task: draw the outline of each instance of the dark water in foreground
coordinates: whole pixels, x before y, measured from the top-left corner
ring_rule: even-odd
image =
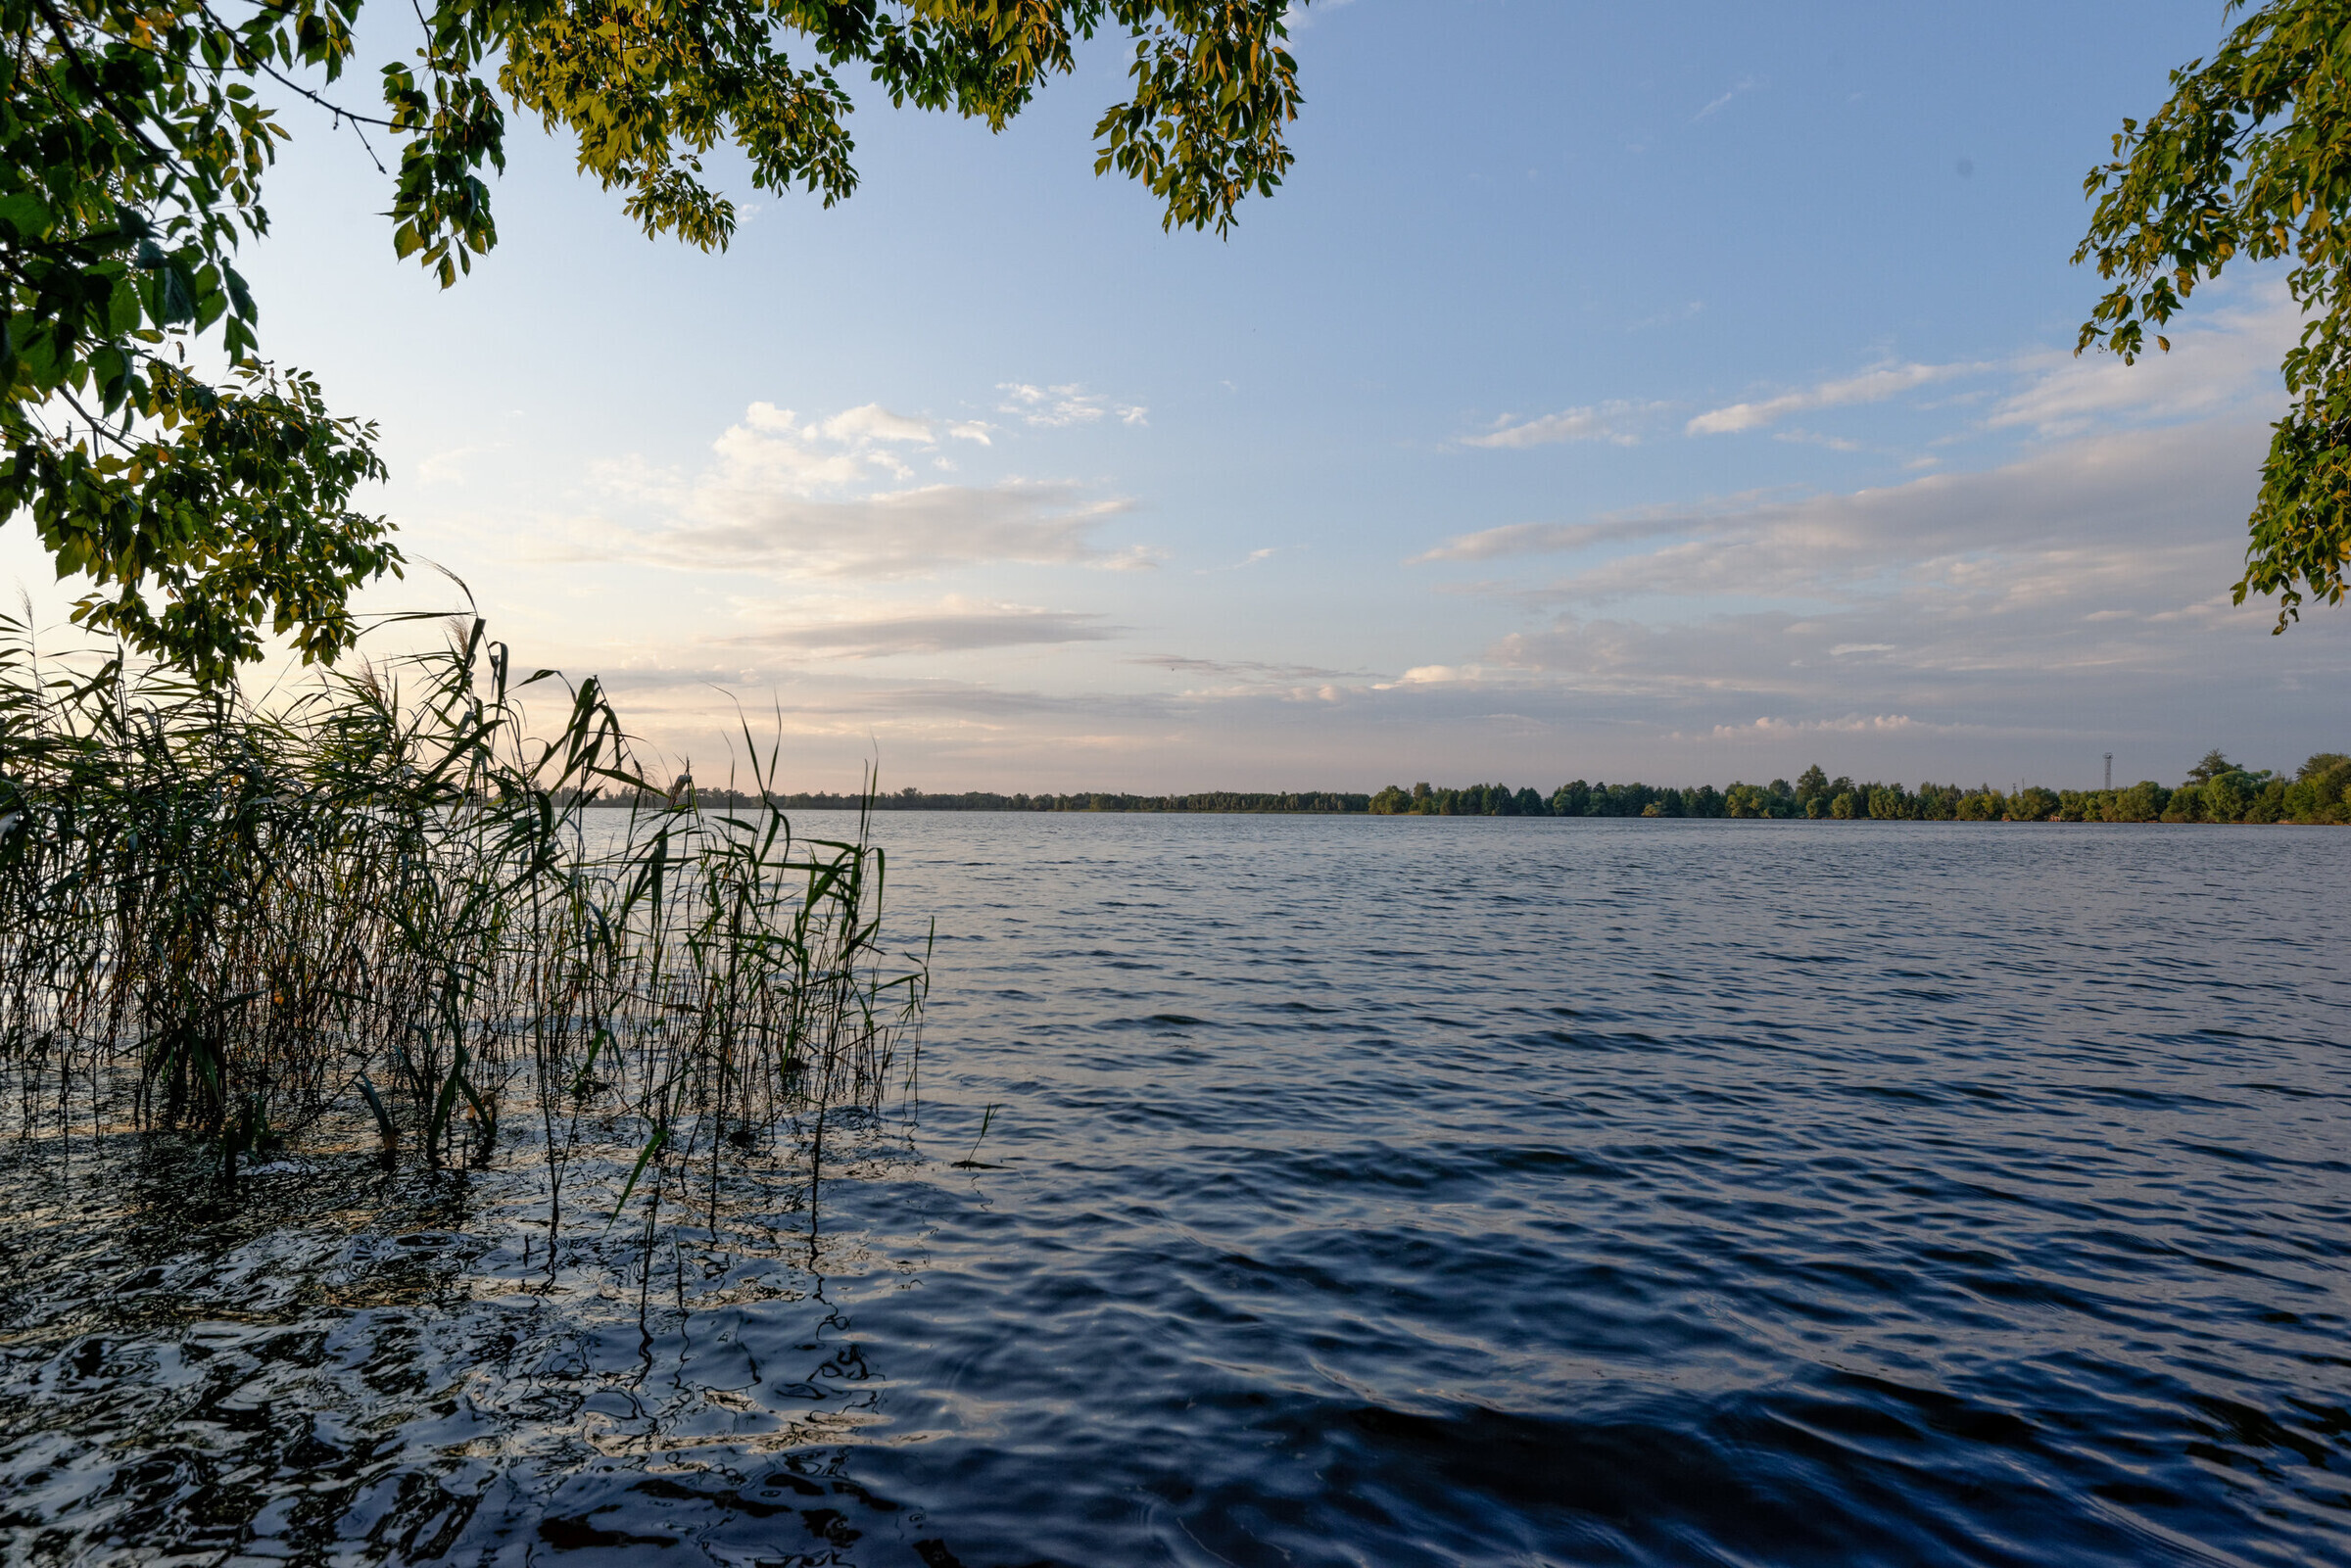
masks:
[[[315,1151],[258,1180],[239,1208],[173,1209],[168,1155],[115,1152],[111,1197],[24,1145],[0,1158],[0,1554],[8,1561],[626,1563],[816,1564],[2294,1563],[2351,1561],[2351,833],[2319,831],[946,816],[885,816],[898,909],[938,914],[940,943],[917,1120],[851,1127],[811,1252],[798,1197],[776,1188],[773,1242],[689,1247],[640,1289],[620,1238],[538,1295],[520,1248],[536,1186],[518,1171],[432,1180]],[[980,1170],[955,1168],[995,1103]]]

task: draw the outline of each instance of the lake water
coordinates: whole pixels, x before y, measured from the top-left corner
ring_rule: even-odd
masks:
[[[38,1142],[0,1155],[0,1555],[13,1562],[622,1563],[876,1564],[2351,1563],[2351,832],[2294,830],[900,814],[879,817],[898,914],[938,919],[933,1005],[913,1113],[847,1128],[816,1227],[780,1199],[771,1245],[690,1247],[640,1278],[625,1249],[532,1291],[527,1171],[384,1175],[358,1153],[296,1159],[234,1204],[172,1208],[166,1154],[103,1150],[73,1168]]]

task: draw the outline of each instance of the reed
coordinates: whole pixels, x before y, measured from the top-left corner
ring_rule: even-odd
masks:
[[[600,685],[541,671],[519,678],[477,615],[452,618],[444,647],[327,672],[264,698],[127,664],[114,651],[43,657],[24,622],[0,616],[0,1057],[24,1132],[120,1125],[206,1141],[224,1179],[335,1110],[371,1117],[386,1152],[437,1166],[493,1160],[518,1116],[543,1136],[552,1226],[560,1223],[564,1179],[584,1124],[623,1130],[639,1151],[621,1202],[652,1171],[680,1182],[770,1138],[783,1120],[853,1102],[877,1109],[888,1085],[912,1075],[929,954],[888,955],[881,930],[887,861],[865,829],[842,840],[798,838],[774,797],[778,746],[742,741],[759,807],[705,805],[690,781],[657,787]],[[535,725],[525,699],[552,698],[550,723]]]

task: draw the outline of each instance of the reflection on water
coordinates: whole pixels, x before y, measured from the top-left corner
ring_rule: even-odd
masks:
[[[0,1556],[11,1562],[644,1562],[890,1564],[2351,1562],[2351,1354],[2343,1349],[2351,1162],[2343,1028],[2351,835],[2321,831],[907,816],[887,818],[898,908],[940,917],[920,1114],[831,1128],[815,1206],[805,1143],[757,1159],[648,1251],[642,1226],[580,1224],[552,1261],[527,1148],[484,1172],[382,1171],[361,1133],[316,1139],[226,1198],[186,1198],[199,1155],[126,1138],[11,1141],[0,1160]]]
[[[804,1525],[815,1562],[864,1535],[868,1514],[903,1515],[841,1472],[845,1449],[878,1421],[881,1388],[837,1291],[900,1277],[910,1264],[876,1252],[860,1234],[811,1228],[806,1145],[737,1172],[713,1207],[648,1236],[632,1219],[604,1233],[575,1226],[550,1266],[544,1190],[521,1150],[503,1172],[386,1172],[355,1123],[348,1151],[310,1147],[221,1194],[203,1151],[123,1133],[62,1164],[58,1139],[18,1144],[0,1177],[10,1191],[3,1465],[8,1556],[32,1561],[279,1558],[400,1562],[671,1544],[689,1535],[777,1561],[776,1520]],[[837,1107],[828,1133],[828,1181],[884,1184],[908,1160],[901,1128]]]

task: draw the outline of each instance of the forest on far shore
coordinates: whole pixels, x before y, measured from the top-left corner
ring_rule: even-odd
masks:
[[[2006,793],[1990,784],[1856,783],[1847,776],[1831,780],[1816,763],[1795,781],[1679,788],[1574,781],[1546,795],[1497,784],[1452,788],[1387,786],[1369,799],[1370,814],[1615,817],[1788,818],[1849,820],[2351,824],[2351,756],[2323,752],[2310,757],[2292,777],[2236,765],[2216,749],[2207,753],[2177,788],[2150,780],[2114,789],[2057,791],[2034,784]]]
[[[2240,766],[2214,749],[2174,788],[2149,780],[2116,789],[2059,791],[2037,785],[2004,792],[1991,785],[1886,783],[1828,777],[1816,763],[1794,781],[1679,787],[1574,781],[1546,793],[1499,784],[1388,786],[1374,793],[1213,791],[1188,794],[927,792],[911,787],[867,798],[853,793],[808,792],[773,795],[773,804],[785,810],[843,809],[1017,812],[1337,814],[1476,816],[1705,818],[2031,822],[2351,824],[2351,755],[2319,752],[2291,776]],[[756,805],[760,797],[730,789],[698,788],[697,799],[709,806]],[[664,800],[695,786],[690,779],[680,781]],[[617,805],[637,803],[625,795],[597,802]]]

